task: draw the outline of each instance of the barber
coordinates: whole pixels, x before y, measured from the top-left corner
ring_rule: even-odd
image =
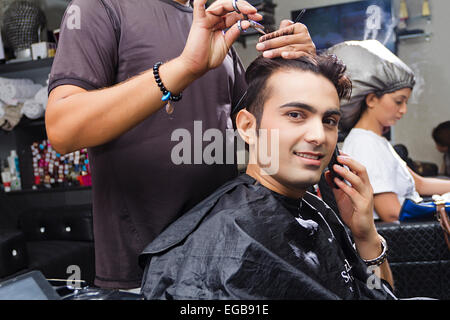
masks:
[[[67,10],[62,22],[59,44],[49,80],[49,99],[46,114],[46,126],[49,139],[55,149],[62,154],[88,147],[92,178],[93,211],[96,267],[95,285],[105,288],[132,289],[140,286],[142,275],[137,258],[142,249],[183,212],[187,211],[225,182],[237,175],[236,164],[175,164],[170,152],[178,142],[173,140],[175,130],[182,128],[194,135],[194,121],[201,121],[202,129],[217,128],[223,133],[232,128],[230,112],[246,89],[243,66],[232,46],[242,31],[250,27],[249,20],[261,21],[262,17],[253,6],[242,0],[217,0],[205,9],[206,0],[195,0],[192,8],[187,0],[128,1],[110,0],[73,0]],[[285,20],[281,24],[276,37],[267,34],[257,45],[257,49],[266,57],[296,58],[302,55],[315,54],[315,47],[305,26]]]

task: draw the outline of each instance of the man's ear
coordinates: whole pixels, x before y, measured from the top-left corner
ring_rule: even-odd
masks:
[[[374,108],[379,99],[376,95],[375,93],[368,93],[365,99],[366,104],[368,108]]]
[[[245,109],[241,109],[238,113],[236,117],[236,121],[235,121],[238,132],[242,139],[249,145],[255,144],[256,130],[256,119],[253,114]]]

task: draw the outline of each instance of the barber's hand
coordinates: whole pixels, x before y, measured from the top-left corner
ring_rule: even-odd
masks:
[[[232,0],[218,0],[213,3],[205,10],[205,4],[207,0],[194,0],[193,21],[185,47],[180,57],[185,61],[186,68],[196,77],[199,77],[208,71],[221,65],[234,41],[239,37],[240,31],[237,26],[237,21],[243,19],[243,14],[248,15],[248,18],[255,21],[260,21],[262,17],[255,8],[243,0],[237,2],[238,7],[242,14],[238,14],[233,7]],[[250,27],[250,23],[244,19],[241,24],[242,29],[246,29]],[[223,31],[228,28],[226,32]]]
[[[339,163],[347,166],[350,170],[338,165],[332,166],[336,173],[349,182],[352,185],[350,186],[336,177],[333,180],[340,189],[333,188],[333,192],[342,218],[344,222],[350,229],[356,242],[373,240],[377,235],[373,217],[373,211],[374,205],[373,196],[373,192],[366,169],[363,165],[350,157],[341,155],[337,157]],[[331,187],[331,173],[328,171],[325,175],[327,182]]]
[[[316,54],[316,48],[311,38],[306,26],[300,23],[294,23],[289,20],[284,20],[280,23],[280,27],[278,30],[260,37],[259,42],[256,46],[257,50],[263,53],[263,56],[267,58],[273,58],[280,57],[287,59],[295,59],[305,55],[312,55]]]

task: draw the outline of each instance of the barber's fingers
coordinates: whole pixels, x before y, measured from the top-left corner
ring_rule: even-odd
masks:
[[[293,44],[284,46],[280,48],[272,49],[266,49],[260,46],[259,42],[256,47],[258,51],[262,52],[265,58],[272,58],[281,57],[287,59],[296,59],[302,56],[310,56],[315,54],[315,47],[308,44]]]
[[[206,9],[206,12],[217,16],[222,16],[227,13],[235,11],[235,9],[232,4],[232,0],[218,0],[214,2]],[[247,15],[254,14],[257,12],[257,9],[251,5],[246,1],[242,0],[237,0],[236,4],[240,12]]]
[[[287,59],[296,59],[301,57],[302,56],[307,56],[311,55],[311,47],[308,45],[304,45],[296,44],[294,45],[290,45],[284,46],[280,48],[268,50],[261,50],[259,51],[263,51],[263,56],[266,58],[272,58],[281,57]]]
[[[294,22],[290,20],[286,19],[284,19],[280,22],[279,29],[281,29],[287,27],[294,24]]]
[[[244,18],[242,14],[239,14],[235,12],[231,12],[222,17],[219,22],[215,25],[214,24],[214,29],[218,29],[222,30],[230,27],[234,25],[237,21],[242,20],[241,25],[245,20],[242,19]],[[257,20],[262,19],[262,16],[258,14],[253,14],[255,15],[249,15],[248,18],[252,20]]]
[[[295,35],[293,34],[302,35],[306,42],[311,40],[308,30],[306,26],[300,23],[294,23],[296,24],[292,24],[285,26],[287,27],[280,27],[280,29],[262,36],[258,39],[260,43],[265,42],[271,40],[275,40],[267,43],[269,44],[268,45],[272,43],[276,43],[276,46],[279,46],[280,39],[284,36]]]
[[[290,54],[289,57],[298,57],[304,55],[312,55],[316,53],[316,49],[314,44],[305,25],[300,23],[290,24],[286,21],[287,26],[259,38],[259,42],[257,45],[257,51],[268,51],[267,56],[276,57],[281,56],[281,52],[299,52],[296,54]]]
[[[193,5],[193,13],[194,19],[199,18],[203,18],[206,16],[205,9],[205,5],[207,1],[208,0],[194,0]]]
[[[301,57],[302,56],[306,56],[310,55],[303,51],[287,51],[281,50],[281,52],[280,56],[285,59],[297,59]],[[273,55],[278,53],[276,52],[274,53],[268,53],[268,55]]]
[[[241,33],[241,29],[240,31],[237,23],[230,27],[224,34],[224,38],[228,49],[229,48],[230,48],[235,41],[237,40]],[[250,22],[246,20],[242,20],[241,23],[241,27],[244,31],[245,30],[251,27]]]

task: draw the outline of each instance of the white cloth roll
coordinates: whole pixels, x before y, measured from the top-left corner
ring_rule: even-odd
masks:
[[[27,118],[32,119],[38,119],[44,116],[45,111],[43,105],[33,100],[26,100],[23,106],[22,111],[22,112]]]
[[[34,97],[34,101],[35,101],[41,104],[44,108],[45,111],[47,105],[48,99],[48,86],[45,86],[39,90]]]
[[[24,102],[25,100],[33,98],[36,94],[43,86],[39,84],[24,84],[20,85],[14,84],[4,84],[0,86],[0,99],[4,102],[8,104],[16,105],[20,102]]]
[[[17,79],[0,77],[0,85],[6,84],[23,85],[29,85],[35,83],[30,79]]]
[[[6,113],[4,108],[5,106],[5,104],[0,101],[0,119],[4,117]]]

